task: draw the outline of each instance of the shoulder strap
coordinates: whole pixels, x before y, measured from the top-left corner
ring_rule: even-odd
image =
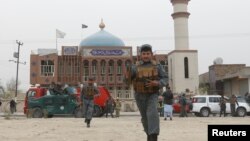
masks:
[[[155,60],[151,60],[151,62],[153,65],[157,65],[157,62]]]

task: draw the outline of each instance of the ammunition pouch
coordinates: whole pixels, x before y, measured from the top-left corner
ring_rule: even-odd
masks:
[[[87,97],[93,97],[95,93],[95,91],[94,87],[88,86],[85,88],[84,94],[85,93],[84,95]]]
[[[152,64],[151,66],[145,66],[139,65],[137,68],[137,72],[135,80],[133,81],[133,85],[134,89],[137,93],[146,94],[150,94],[157,93],[159,90],[159,86],[156,86],[146,87],[146,84],[148,81],[159,80],[158,75],[157,66]]]
[[[151,94],[159,92],[159,87],[157,86],[147,87],[144,85],[148,82],[146,81],[138,81],[137,79],[136,83],[133,83],[134,90],[138,93],[143,94]]]
[[[93,96],[95,94],[95,90],[94,87],[87,87],[86,90],[86,95],[89,96]]]

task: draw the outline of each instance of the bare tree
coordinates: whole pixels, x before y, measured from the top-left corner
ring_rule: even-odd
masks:
[[[7,91],[11,92],[15,92],[16,88],[16,80],[13,78],[10,79],[10,80],[6,82],[6,87]],[[21,84],[19,80],[18,82],[18,86]]]
[[[1,78],[0,81],[0,96],[3,96],[5,93],[4,87],[2,85]]]
[[[4,89],[0,84],[0,95],[4,95],[5,93]]]

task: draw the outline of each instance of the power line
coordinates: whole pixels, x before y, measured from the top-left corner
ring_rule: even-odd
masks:
[[[250,33],[227,33],[223,34],[216,34],[198,35],[190,35],[189,37],[190,39],[213,38],[232,38],[245,37],[249,37],[250,35]],[[143,36],[139,37],[124,37],[123,40],[130,41],[137,41],[144,40],[142,41],[149,40],[174,40],[174,36]],[[26,39],[25,42],[32,43],[53,43],[55,42],[54,39]],[[77,38],[67,39],[65,38],[63,42],[63,43],[68,42],[78,42],[82,40],[82,39]],[[13,41],[15,40],[0,40],[0,44],[13,44]],[[184,37],[180,37],[178,38],[182,38]]]

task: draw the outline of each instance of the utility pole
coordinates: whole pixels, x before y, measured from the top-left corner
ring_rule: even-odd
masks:
[[[18,51],[16,55],[14,55],[17,59],[17,65],[16,78],[16,85],[15,96],[15,100],[17,98],[18,84],[18,77],[19,65],[20,51],[20,46],[21,46],[24,44],[19,41],[17,39],[16,42],[18,45]]]

